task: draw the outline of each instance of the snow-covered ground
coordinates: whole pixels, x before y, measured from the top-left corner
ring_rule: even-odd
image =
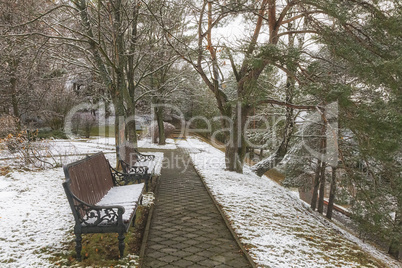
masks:
[[[155,149],[161,149],[165,150],[170,149],[176,149],[177,147],[174,140],[170,138],[166,139],[166,145],[161,146],[156,144],[152,143],[150,138],[144,138],[139,140],[138,141],[138,148]],[[100,144],[100,145],[104,144],[113,145],[115,144],[115,140],[114,138],[110,138],[98,137],[100,138],[95,138],[90,140],[91,143]]]
[[[261,267],[402,267],[402,265],[383,253],[356,238],[329,221],[309,210],[307,206],[292,193],[266,177],[259,178],[246,167],[243,174],[225,171],[224,158],[224,153],[197,139],[187,139],[187,141],[180,141],[178,146],[188,151],[196,169],[202,177],[217,201],[222,207],[237,234],[250,253],[255,262]],[[371,255],[380,261],[367,262],[363,265],[356,262],[360,259],[370,259]]]
[[[52,256],[52,252],[61,252],[65,247],[65,243],[72,240],[71,233],[74,222],[62,185],[65,178],[61,166],[44,170],[26,171],[20,169],[12,171],[4,176],[0,174],[0,267],[54,267],[47,259]],[[58,161],[64,164],[83,158],[85,154],[92,154],[102,150],[111,163],[116,163],[116,155],[112,145],[82,141],[54,140],[49,142],[53,156],[58,155]],[[16,159],[5,150],[0,151],[0,167],[12,166]],[[159,174],[162,166],[163,153],[157,152],[152,152],[156,157],[157,164],[155,168],[156,173]],[[152,198],[146,197],[144,202],[152,202]]]
[[[5,176],[0,177],[0,259],[0,267],[49,267],[45,259],[49,254],[41,252],[48,247],[60,250],[63,245],[63,241],[67,241],[66,237],[73,224],[73,218],[61,184],[63,180],[63,173],[61,168],[57,168],[41,172],[13,172]]]

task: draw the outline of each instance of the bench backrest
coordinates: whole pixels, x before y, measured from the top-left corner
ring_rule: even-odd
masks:
[[[102,198],[114,185],[109,163],[102,152],[100,152],[81,160],[64,166],[64,172],[72,194],[74,195],[84,202],[92,205],[98,203]]]

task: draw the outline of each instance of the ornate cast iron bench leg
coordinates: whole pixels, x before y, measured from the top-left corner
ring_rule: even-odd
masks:
[[[125,244],[124,240],[125,240],[124,230],[123,232],[119,233],[118,240],[119,240],[119,244],[120,258],[123,258],[124,254]]]
[[[80,261],[81,261],[81,257],[82,243],[82,237],[81,233],[75,233],[76,237],[75,241],[76,243],[76,248],[75,246],[77,256],[77,260]]]

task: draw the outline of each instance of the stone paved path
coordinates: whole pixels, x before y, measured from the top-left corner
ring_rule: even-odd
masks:
[[[195,171],[192,165],[185,169],[182,160],[188,161],[188,157],[184,156],[180,150],[165,152],[164,166],[161,173],[159,189],[153,215],[142,267],[242,267],[251,267],[227,228],[220,214]]]

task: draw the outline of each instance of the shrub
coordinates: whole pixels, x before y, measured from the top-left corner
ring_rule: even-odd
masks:
[[[8,137],[6,136],[11,133],[15,135],[18,129],[18,123],[19,119],[13,116],[9,115],[2,115],[4,116],[0,116],[0,137]]]
[[[15,160],[14,164],[19,164],[23,167],[28,169],[32,167],[37,168],[42,168],[55,167],[61,165],[55,158],[50,149],[51,145],[48,141],[44,140],[37,141],[38,130],[32,132],[22,131],[15,135],[10,134],[5,138],[0,140],[0,147],[4,148],[10,152]]]
[[[45,129],[41,129],[37,135],[36,138],[39,139],[53,139],[51,138],[58,139],[67,139],[67,137],[63,130],[59,130]]]

